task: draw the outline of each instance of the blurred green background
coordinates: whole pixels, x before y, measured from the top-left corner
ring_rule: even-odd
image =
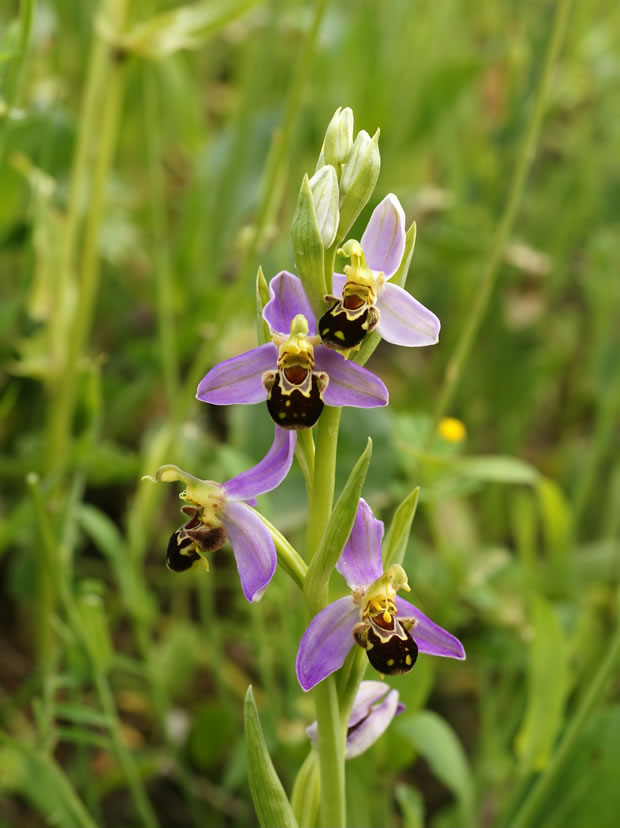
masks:
[[[268,745],[287,791],[308,749],[304,728],[315,717],[294,676],[294,657],[305,622],[295,587],[280,569],[260,605],[245,603],[228,547],[215,554],[210,573],[170,574],[163,565],[168,536],[181,523],[177,491],[139,480],[167,461],[202,477],[224,481],[259,460],[272,440],[272,426],[264,406],[219,409],[194,401],[195,384],[214,363],[256,345],[255,274],[295,269],[288,232],[302,175],[313,171],[326,125],[338,106],[353,107],[357,129],[381,130],[382,171],[376,192],[351,235],[359,238],[372,209],[388,191],[396,193],[419,231],[407,288],[442,319],[441,341],[434,348],[411,350],[381,344],[370,364],[391,389],[388,410],[344,411],[338,461],[343,480],[371,434],[375,448],[364,495],[387,524],[397,503],[417,484],[422,494],[405,562],[416,605],[463,640],[469,659],[463,663],[421,658],[410,676],[392,679],[408,709],[374,748],[347,766],[350,826],[615,828],[620,807],[620,725],[617,612],[620,512],[619,412],[620,408],[619,18],[613,2],[596,0],[572,4],[558,60],[550,71],[545,113],[525,189],[505,244],[496,245],[538,93],[556,13],[566,2],[363,0],[175,3],[156,0],[5,0],[0,11],[0,568],[3,579],[0,650],[0,826],[254,826],[256,822],[247,787],[242,729],[242,697],[252,681]],[[466,439],[452,443],[433,429],[437,402],[496,249],[495,285],[446,412],[466,425]],[[304,481],[296,469],[281,488],[260,500],[264,512],[294,542],[304,543]]]

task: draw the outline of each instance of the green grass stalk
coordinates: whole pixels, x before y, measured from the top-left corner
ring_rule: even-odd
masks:
[[[559,0],[548,45],[541,77],[527,127],[520,148],[504,211],[478,287],[473,298],[473,305],[452,356],[448,363],[443,385],[435,407],[434,418],[435,424],[444,416],[451,404],[491,298],[502,258],[513,227],[535,151],[546,107],[548,91],[552,75],[565,34],[572,0]],[[435,430],[429,429],[429,439]]]

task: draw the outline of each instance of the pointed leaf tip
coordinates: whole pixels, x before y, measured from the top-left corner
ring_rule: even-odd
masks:
[[[246,693],[244,705],[244,722],[249,785],[256,812],[261,828],[298,828],[291,806],[276,772],[265,743],[251,684]]]

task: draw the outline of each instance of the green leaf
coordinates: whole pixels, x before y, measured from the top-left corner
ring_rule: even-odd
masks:
[[[103,34],[119,48],[146,58],[157,59],[164,58],[180,50],[200,48],[211,37],[228,24],[254,6],[258,5],[259,0],[209,0],[209,2],[201,2],[182,6],[170,11],[157,14],[148,20],[137,24],[126,35],[120,36],[109,30],[104,21],[102,25]]]
[[[412,524],[416,512],[420,489],[416,487],[398,506],[394,515],[387,534],[384,540],[383,545],[384,569],[393,564],[402,564],[404,558]]]
[[[528,672],[528,694],[527,707],[521,727],[517,735],[515,747],[520,758],[523,773],[541,769],[548,761],[555,738],[561,725],[569,678],[568,669],[568,659],[569,653],[567,641],[555,611],[551,604],[541,596],[534,596],[531,605],[531,622],[534,632],[534,637],[530,645]]]
[[[462,746],[450,725],[434,712],[423,711],[410,715],[400,716],[395,726],[412,741],[418,751],[425,759],[433,772],[456,796],[462,812],[463,826],[474,824],[474,786],[468,761]]]
[[[307,571],[304,589],[310,603],[317,612],[325,605],[327,588],[331,574],[351,533],[372,453],[372,441],[369,437],[366,448],[353,468],[331,515],[318,549]]]
[[[399,443],[399,448],[404,452],[413,456],[418,460],[430,466],[441,467],[478,481],[514,484],[536,485],[541,478],[540,474],[533,466],[518,458],[507,455],[449,456],[428,453],[403,443]]]
[[[39,812],[47,825],[63,828],[96,828],[96,824],[79,798],[69,779],[55,759],[42,751],[12,740],[5,739],[6,746],[0,758],[0,765],[4,772],[4,766],[11,765],[11,786],[19,791]]]
[[[297,828],[297,823],[290,804],[275,770],[265,743],[251,685],[246,692],[244,708],[244,718],[249,785],[256,812],[261,828]]]
[[[398,784],[395,790],[395,796],[402,812],[402,822],[403,828],[424,828],[424,801],[419,791],[405,784]]]
[[[538,480],[536,488],[546,548],[551,557],[564,561],[571,545],[572,527],[572,515],[570,507],[564,494],[557,484],[549,478],[542,477]]]

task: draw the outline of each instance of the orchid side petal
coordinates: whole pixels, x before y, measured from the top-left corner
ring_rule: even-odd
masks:
[[[357,725],[371,713],[372,706],[380,701],[390,689],[384,682],[372,680],[362,681],[357,692],[347,726],[349,730]],[[318,725],[316,721],[306,728],[306,733],[314,745],[318,746]]]
[[[390,192],[380,203],[373,212],[361,240],[361,245],[364,251],[368,266],[375,271],[383,271],[386,278],[390,278],[397,270],[401,262],[405,247],[406,239],[404,211],[397,197]]]
[[[413,605],[397,595],[395,601],[400,617],[414,617],[418,623],[409,631],[418,646],[419,652],[437,656],[447,657],[464,660],[466,656],[463,646],[457,638],[433,622]]]
[[[364,368],[344,358],[341,354],[322,345],[317,345],[315,349],[315,371],[325,371],[329,376],[329,383],[323,394],[323,399],[326,404],[332,406],[350,406],[364,408],[380,407],[388,404],[389,394],[385,385],[376,375]]]
[[[297,435],[295,431],[280,428],[276,425],[273,443],[266,455],[256,466],[238,475],[223,485],[229,499],[248,501],[263,493],[273,490],[284,480],[290,470],[295,450]]]
[[[354,701],[353,707],[349,718],[348,727],[353,727],[369,714],[370,708],[386,695],[386,692],[390,689],[383,681],[367,680],[363,680],[360,685]]]
[[[287,271],[282,271],[270,280],[269,287],[270,298],[263,310],[263,316],[272,331],[289,334],[291,323],[296,315],[301,314],[307,319],[310,335],[316,334],[316,317],[306,296],[300,279]]]
[[[357,511],[351,534],[344,548],[336,567],[351,589],[366,588],[383,574],[381,545],[384,531],[384,523],[376,519],[366,501],[361,498]]]
[[[260,600],[276,569],[277,555],[272,537],[265,525],[252,509],[243,502],[227,501],[225,509],[220,516],[232,546],[243,591],[248,601],[253,602]]]
[[[359,606],[355,604],[351,596],[346,596],[328,605],[313,618],[301,639],[296,660],[296,670],[299,683],[303,690],[307,691],[341,667],[347,655],[354,643],[353,628],[359,620]]]
[[[242,404],[251,404],[266,401],[268,394],[262,383],[262,375],[269,370],[275,370],[277,365],[277,349],[274,343],[266,343],[256,348],[218,364],[209,371],[199,384],[196,395],[199,400],[217,405]]]
[[[436,315],[415,299],[405,289],[390,283],[386,283],[379,294],[376,305],[380,312],[380,318],[376,329],[384,339],[393,344],[412,347],[431,345],[438,341],[440,328],[440,322]]]
[[[332,294],[337,297],[341,299],[344,286],[347,280],[347,276],[343,274],[333,273],[332,280]]]
[[[345,753],[345,758],[350,759],[357,757],[371,747],[385,731],[397,713],[399,701],[399,692],[393,689],[387,695],[384,701],[379,705],[370,710],[367,716],[358,723],[356,727],[348,732]]]

